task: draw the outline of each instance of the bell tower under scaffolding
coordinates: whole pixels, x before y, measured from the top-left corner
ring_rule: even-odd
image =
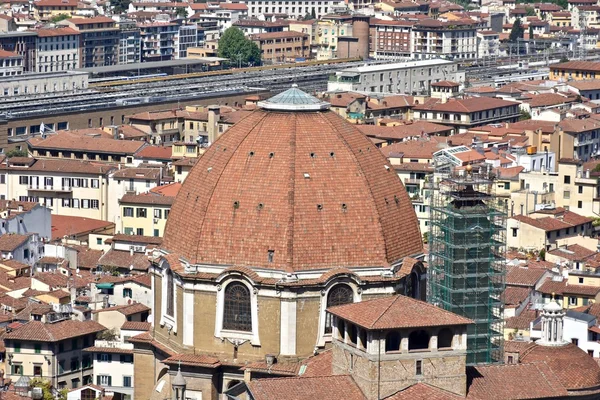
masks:
[[[443,154],[438,154],[435,158],[436,168],[432,184],[433,191],[430,206],[429,258],[428,279],[428,301],[444,309],[473,320],[467,331],[467,365],[503,362],[503,300],[505,284],[506,203],[496,198],[494,191],[494,180],[490,166],[474,167],[470,165],[460,170]]]

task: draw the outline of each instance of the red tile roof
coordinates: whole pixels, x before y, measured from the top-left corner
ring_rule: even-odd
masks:
[[[314,356],[308,358],[303,361],[304,371],[300,376],[307,377],[324,376],[328,376],[333,374],[332,362],[333,356],[333,349],[328,349]]]
[[[575,345],[570,343],[566,345],[558,347],[554,346],[545,346],[534,344],[518,356],[521,363],[544,362],[550,368],[564,387],[570,390],[597,389],[600,384],[600,367],[596,361],[584,351]],[[533,382],[530,381],[527,386],[531,386]]]
[[[143,205],[154,205],[171,206],[173,203],[175,198],[173,197],[156,195],[146,194],[126,194],[120,199],[119,203],[122,205],[134,204]]]
[[[31,341],[54,342],[99,332],[107,329],[97,322],[89,320],[85,321],[69,320],[49,324],[43,323],[39,321],[30,321],[24,324],[20,327],[5,334],[4,339]]]
[[[162,243],[162,238],[158,237],[150,236],[137,235],[119,234],[115,234],[112,238],[112,242],[119,242],[134,243],[143,244],[150,245],[148,244],[159,245]]]
[[[155,194],[168,197],[176,197],[181,187],[181,183],[177,182],[175,183],[167,184],[159,186],[153,188],[148,192]]]
[[[330,313],[367,329],[375,330],[400,328],[472,324],[471,320],[442,309],[428,303],[400,295],[382,298],[328,308]]]
[[[520,287],[513,287],[507,286],[505,290],[504,297],[504,304],[507,306],[517,306],[521,304],[527,300],[532,290],[530,288]]]
[[[552,369],[545,363],[530,363],[526,364],[512,364],[488,366],[467,367],[467,377],[468,391],[467,400],[488,400],[492,399],[513,400],[553,398],[561,397],[568,398],[568,392]]]
[[[505,320],[505,328],[510,329],[530,330],[530,323],[534,321],[539,315],[536,310],[523,310],[518,316],[510,317]]]
[[[575,284],[569,285],[566,280],[560,281],[556,281],[549,279],[547,279],[538,290],[540,292],[544,294],[552,294],[565,295],[572,294],[586,296],[596,296],[600,291],[600,286],[595,286],[581,285]]]
[[[287,378],[259,379],[248,382],[248,388],[254,400],[303,400],[308,399],[331,400],[363,400],[366,398],[350,376],[342,375],[336,376],[326,376],[307,378],[302,377],[298,378]]]
[[[506,277],[506,284],[510,285],[532,287],[543,277],[546,272],[544,269],[532,269],[524,267],[518,266],[508,267]]]
[[[133,265],[133,270],[140,271],[147,271],[150,265],[150,262],[147,255],[140,253],[135,253],[131,256],[129,251],[124,251],[111,249],[101,257],[98,262],[98,266],[115,267],[123,269],[129,269]]]
[[[52,240],[59,240],[66,236],[69,237],[84,235],[98,231],[103,231],[114,227],[115,224],[110,222],[90,218],[62,215],[57,215],[53,214],[51,217],[52,231]]]
[[[249,40],[258,41],[276,39],[292,38],[296,38],[298,37],[308,39],[309,37],[307,34],[299,32],[291,31],[282,31],[278,32],[270,32],[254,34],[250,35]]]
[[[37,30],[38,37],[48,37],[65,36],[78,35],[81,33],[71,28],[66,27],[64,28],[42,29]]]
[[[123,325],[121,326],[121,330],[126,330],[145,331],[149,331],[151,328],[151,323],[149,322],[141,322],[129,321],[125,321]]]
[[[589,257],[591,257],[597,254],[597,252],[588,249],[578,244],[573,244],[563,248],[563,247],[553,250],[548,253],[554,256],[574,261],[581,261]]]
[[[135,157],[140,159],[161,160],[170,161],[171,159],[172,151],[171,147],[157,146],[146,146],[135,153]]]
[[[108,347],[90,346],[92,347],[84,348],[82,351],[86,352],[103,353],[129,354],[133,354],[133,349],[129,349],[114,347]]]
[[[552,231],[569,228],[574,226],[578,226],[592,221],[592,218],[581,216],[575,213],[569,211],[565,211],[562,220],[558,218],[548,217],[535,219],[524,215],[516,215],[511,218],[521,222],[522,222],[547,232]]]
[[[29,240],[31,235],[23,235],[12,233],[0,235],[0,251],[8,252],[12,252],[25,243]]]
[[[471,97],[473,98],[459,99],[452,99],[444,103],[440,100],[435,102],[430,102],[415,106],[413,109],[417,111],[422,110],[446,111],[450,112],[465,113],[475,112],[489,110],[502,107],[515,106],[520,103],[503,100],[498,98],[484,97]]]
[[[392,395],[384,398],[386,400],[453,400],[464,399],[464,397],[424,383],[417,383],[402,390]]]
[[[162,247],[187,259],[192,263],[209,263],[291,270],[315,270],[341,266],[363,267],[389,264],[422,251],[422,238],[412,204],[398,177],[375,146],[352,125],[333,112],[276,112],[256,110],[232,127],[208,148],[183,183],[167,221]],[[268,250],[274,251],[273,262],[268,262]],[[232,241],[233,236],[245,239]]]

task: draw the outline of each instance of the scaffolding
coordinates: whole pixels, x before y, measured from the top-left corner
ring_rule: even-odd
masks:
[[[428,298],[430,303],[473,320],[467,331],[467,365],[503,362],[503,299],[505,284],[506,203],[494,195],[493,176],[489,167],[473,168],[468,166],[466,170],[457,171],[448,163],[436,164],[436,168],[430,206],[430,246],[428,276]]]

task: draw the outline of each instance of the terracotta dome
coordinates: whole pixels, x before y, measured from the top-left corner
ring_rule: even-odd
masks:
[[[182,186],[170,213],[162,246],[165,251],[176,254],[193,264],[224,265],[239,265],[288,271],[323,270],[333,267],[375,267],[388,266],[408,256],[422,253],[422,243],[418,222],[411,202],[400,180],[381,152],[355,127],[327,108],[328,104],[293,88],[267,101],[259,103],[261,107],[240,121],[214,142],[193,168]]]
[[[572,390],[595,389],[600,387],[600,367],[596,361],[584,351],[574,344],[569,343],[563,346],[546,346],[534,344],[520,355],[520,363],[541,362],[545,362],[552,370],[567,390]]]

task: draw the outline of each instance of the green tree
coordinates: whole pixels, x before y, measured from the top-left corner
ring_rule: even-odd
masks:
[[[219,41],[218,46],[218,53],[219,57],[225,58],[229,59],[231,64],[240,66],[250,64],[255,65],[260,64],[260,50],[256,44],[245,37],[243,32],[238,27],[230,27],[224,32]]]
[[[18,150],[14,149],[7,152],[6,155],[8,158],[15,157],[28,157],[28,152],[25,150]]]
[[[424,232],[422,236],[422,240],[424,244],[428,244],[429,240],[429,232]]]
[[[71,15],[63,13],[61,13],[50,18],[50,22],[55,23],[57,23],[63,20],[65,20],[71,18]]]
[[[533,7],[525,6],[526,16],[536,16],[536,15],[535,11]]]
[[[541,260],[545,261],[545,257],[546,253],[545,249],[544,249],[540,250],[540,251],[538,255],[540,259]]]
[[[131,0],[110,0],[110,4],[112,8],[112,12],[115,14],[119,14],[126,13],[128,9],[131,2]]]
[[[42,387],[43,400],[66,400],[68,391],[69,390],[65,389],[60,390],[55,394],[53,394],[52,387],[50,381],[39,378],[35,378],[31,380],[31,387]]]
[[[118,340],[119,336],[114,328],[111,329],[102,331],[97,333],[96,338],[96,339],[100,340],[109,341],[113,341]]]
[[[186,19],[188,16],[188,12],[186,8],[184,7],[177,7],[176,10],[176,15],[181,18]]]
[[[560,60],[560,64],[561,63],[569,62],[569,58],[567,56],[563,55]]]
[[[531,41],[534,37],[534,34],[533,27],[531,26],[529,26],[529,38]]]
[[[316,14],[314,6],[311,11],[311,19],[316,19]]]
[[[509,37],[509,42],[514,43],[516,43],[518,39],[522,39],[524,35],[524,29],[521,22],[520,18],[517,18],[513,24]]]
[[[529,112],[522,110],[521,110],[520,114],[519,121],[528,120],[532,119],[531,118],[531,114]]]

